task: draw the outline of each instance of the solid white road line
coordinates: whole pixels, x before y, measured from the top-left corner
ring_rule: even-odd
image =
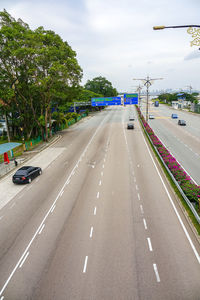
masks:
[[[61,194],[60,192],[60,198],[63,194],[64,190],[62,190]]]
[[[45,224],[43,224],[38,234],[41,234],[45,226]]]
[[[153,251],[151,242],[150,238],[147,238],[149,249],[151,251]]]
[[[15,202],[8,208],[11,209],[17,204]]]
[[[90,238],[92,238],[93,232],[93,227],[91,227],[90,232]]]
[[[84,268],[83,269],[83,273],[86,273],[87,266],[88,256],[86,256],[85,259]]]
[[[146,221],[143,217],[144,228],[147,230],[147,226]]]
[[[29,254],[29,252],[27,252],[24,258],[19,266],[20,269],[23,265],[25,261]]]
[[[50,212],[53,213],[54,210],[56,206],[55,203]]]
[[[96,215],[96,211],[97,209],[95,205],[94,211],[94,215]]]
[[[168,197],[173,208],[178,219],[185,234],[194,253],[196,257],[199,264],[200,264],[200,257],[194,245],[186,228],[180,216],[172,199],[162,178],[160,173],[152,156],[148,146],[144,137],[144,135],[143,134],[143,138],[148,151],[152,161],[158,174],[161,181]]]
[[[3,295],[0,299],[1,300],[5,299],[4,298],[4,297]]]
[[[160,282],[160,277],[157,269],[157,265],[155,264],[153,264],[153,266],[156,277],[157,282]]]

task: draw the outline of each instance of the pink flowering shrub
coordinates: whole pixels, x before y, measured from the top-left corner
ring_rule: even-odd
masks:
[[[176,160],[164,146],[151,128],[145,120],[138,106],[136,106],[137,111],[142,122],[153,144],[157,149],[162,158],[172,174],[181,187],[183,191],[187,197],[191,202],[197,202],[198,204],[198,200],[200,197],[200,186],[197,186],[183,169],[180,165]]]

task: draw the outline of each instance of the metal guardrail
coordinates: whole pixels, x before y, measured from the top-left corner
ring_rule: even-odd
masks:
[[[200,225],[200,217],[197,212],[196,210],[187,197],[178,183],[169,169],[165,163],[162,157],[155,146],[154,145],[152,141],[143,124],[141,119],[140,119],[144,130],[150,142],[158,155],[162,162],[165,167],[165,168],[173,181],[176,186],[184,199],[191,210],[197,221]]]

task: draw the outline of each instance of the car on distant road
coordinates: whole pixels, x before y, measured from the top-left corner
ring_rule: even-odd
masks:
[[[186,121],[184,120],[179,120],[178,123],[178,125],[185,126],[186,126]]]
[[[173,119],[177,119],[178,117],[178,115],[174,113],[171,115],[172,120]]]
[[[39,167],[28,166],[24,166],[22,167],[16,171],[12,178],[13,183],[17,184],[26,183],[31,183],[32,180],[36,177],[42,174],[42,169]]]
[[[134,121],[135,120],[134,116],[130,116],[129,119],[129,121]]]
[[[149,115],[149,119],[155,119],[154,115]]]
[[[134,124],[132,123],[128,123],[127,125],[127,129],[134,129]]]

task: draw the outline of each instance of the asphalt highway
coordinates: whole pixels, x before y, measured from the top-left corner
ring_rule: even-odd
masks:
[[[161,105],[158,107],[150,106],[150,111],[149,113],[155,116],[155,120],[149,120],[149,124],[156,134],[167,148],[192,178],[197,185],[200,185],[200,115],[191,113],[186,111],[182,111],[173,109],[165,105]],[[186,121],[186,126],[182,126],[178,125],[178,120],[182,119]],[[171,116],[172,113],[177,113],[178,119],[172,119]],[[143,104],[143,113],[145,116],[145,104]]]
[[[136,113],[134,107],[109,107],[101,112],[76,124],[61,134],[63,138],[33,158],[29,163],[42,167],[44,173],[30,184],[23,186],[16,186],[12,184],[10,175],[0,182],[0,194],[4,195],[0,211],[0,300],[37,299],[131,299],[200,299],[200,247],[183,214],[175,197],[149,147],[142,132],[138,120],[135,121],[135,130],[126,130],[129,114]]]

